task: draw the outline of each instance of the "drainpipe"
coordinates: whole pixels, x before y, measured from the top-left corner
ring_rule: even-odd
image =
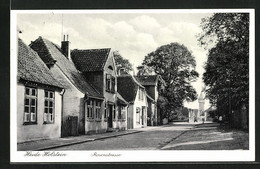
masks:
[[[64,101],[63,103],[63,98],[65,91],[65,89],[62,89],[61,93],[60,91],[61,98],[62,96],[61,101],[61,136],[62,138],[63,124],[63,107]]]

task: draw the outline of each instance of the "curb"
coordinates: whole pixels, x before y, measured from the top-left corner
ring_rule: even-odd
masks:
[[[93,141],[100,140],[104,139],[111,138],[119,136],[127,135],[132,134],[143,132],[144,131],[133,131],[133,132],[118,134],[109,136],[99,137],[101,138],[87,139],[82,141],[78,141],[69,143],[67,143],[60,145],[49,146],[44,148],[42,148],[31,150],[24,150],[27,151],[39,151],[48,150],[50,149],[63,147],[73,145],[79,144],[87,142],[91,142]]]

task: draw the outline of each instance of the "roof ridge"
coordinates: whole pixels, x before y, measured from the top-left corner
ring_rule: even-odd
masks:
[[[72,51],[76,50],[79,51],[83,51],[96,50],[111,50],[113,48],[93,48],[91,49],[73,49]]]

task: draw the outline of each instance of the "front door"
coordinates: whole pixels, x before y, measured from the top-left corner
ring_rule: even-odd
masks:
[[[112,128],[113,127],[112,123],[112,119],[113,107],[112,105],[108,105],[108,128]]]

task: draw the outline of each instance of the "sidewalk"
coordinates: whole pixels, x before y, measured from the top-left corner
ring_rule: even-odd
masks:
[[[125,130],[126,131],[111,132],[96,134],[88,135],[74,136],[63,138],[49,139],[43,140],[31,141],[20,143],[17,144],[17,150],[20,151],[39,151],[66,146],[71,145],[98,140],[115,137],[125,135],[137,133],[146,131],[153,130],[158,128],[165,127],[166,126],[148,126],[144,128]]]

